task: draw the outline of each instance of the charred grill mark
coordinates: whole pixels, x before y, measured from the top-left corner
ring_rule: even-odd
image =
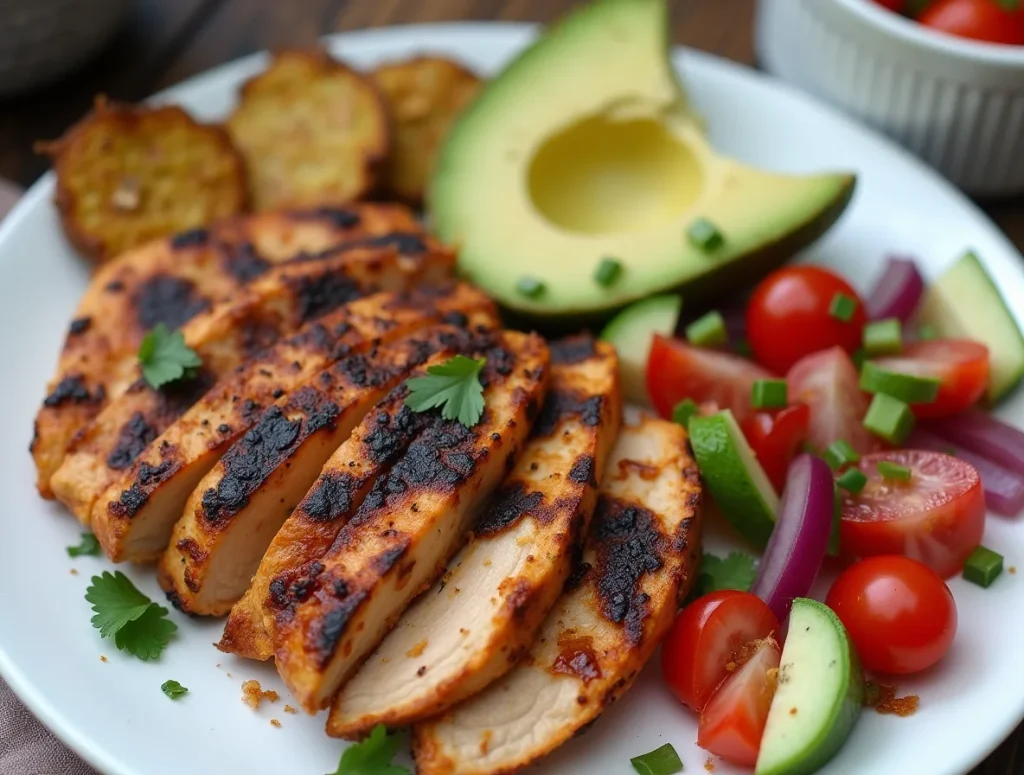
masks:
[[[580,335],[557,340],[549,343],[552,363],[562,365],[578,364],[595,356],[596,352],[596,343],[593,337],[588,335]]]
[[[364,290],[359,284],[343,273],[330,272],[317,276],[286,277],[286,282],[295,296],[298,306],[300,321],[308,321],[317,318],[335,309],[364,295]]]
[[[267,601],[270,606],[285,614],[291,611],[295,605],[305,601],[313,590],[316,580],[323,572],[325,568],[321,562],[315,560],[281,573],[272,580],[269,586],[269,596]]]
[[[469,322],[469,318],[465,313],[458,311],[451,311],[442,316],[441,322],[461,328],[465,328]]]
[[[123,470],[128,468],[134,461],[155,439],[158,434],[155,428],[149,424],[145,415],[137,410],[121,428],[117,441],[114,447],[108,455],[106,461],[108,467],[115,470]]]
[[[313,522],[332,522],[346,514],[351,510],[356,492],[363,483],[361,478],[349,474],[332,471],[324,474],[317,481],[306,496],[301,506],[302,513]]]
[[[125,284],[123,280],[118,279],[108,282],[103,289],[109,293],[118,293],[124,290]]]
[[[543,500],[543,494],[539,492],[527,492],[524,482],[518,481],[504,486],[497,492],[487,509],[480,515],[474,529],[476,535],[488,535],[496,533],[516,524],[525,516],[539,507]]]
[[[128,490],[123,490],[117,501],[109,503],[107,509],[112,516],[132,519],[145,504],[152,492],[179,470],[180,466],[176,446],[168,445],[166,449],[161,450],[162,463],[154,466],[145,461],[140,464],[135,479]]]
[[[504,347],[492,347],[485,353],[486,365],[481,376],[481,383],[486,387],[502,378],[509,376],[512,372],[515,362],[515,355]]]
[[[245,284],[250,282],[262,275],[272,266],[271,262],[259,255],[254,246],[249,241],[237,244],[221,243],[218,247],[219,253],[221,254],[224,268],[229,274],[241,283]]]
[[[396,458],[399,453],[406,448],[412,439],[429,421],[431,415],[416,413],[403,404],[395,414],[378,408],[373,429],[366,435],[362,442],[368,457],[373,463],[383,465]],[[394,389],[380,406],[387,404],[392,406],[403,400],[409,391],[402,385]]]
[[[62,378],[49,395],[44,400],[44,406],[53,408],[69,404],[101,403],[106,397],[104,385],[98,385],[94,392],[90,392],[81,374],[73,374]]]
[[[312,220],[325,220],[333,227],[339,229],[352,229],[360,225],[361,218],[358,212],[349,209],[325,206],[313,209],[290,211],[289,216],[298,221]]]
[[[596,486],[596,465],[594,457],[590,455],[582,455],[576,459],[568,474],[568,479],[579,484],[588,484],[592,486]]]
[[[561,422],[569,416],[577,415],[587,427],[598,427],[601,423],[604,400],[602,396],[583,397],[578,391],[554,390],[549,392],[542,409],[532,429],[531,437],[536,438],[550,436]]]
[[[200,247],[206,245],[209,239],[210,235],[208,230],[204,228],[195,228],[174,235],[169,242],[172,249],[178,250],[195,247]]]
[[[392,247],[401,254],[411,256],[421,255],[427,251],[427,245],[421,234],[410,232],[394,232],[386,234],[378,235],[349,243],[344,247],[351,248],[359,246],[376,247]]]
[[[70,323],[68,332],[70,336],[76,336],[85,333],[90,328],[92,321],[91,317],[85,316],[87,317],[76,318]]]
[[[190,538],[183,538],[176,543],[176,548],[193,563],[201,563],[207,559],[208,553],[202,549],[194,539]]]
[[[611,497],[601,496],[595,511],[591,532],[597,556],[595,585],[602,615],[611,622],[624,625],[628,641],[634,646],[640,643],[643,633],[643,624],[648,615],[649,596],[639,590],[643,576],[662,568],[662,558],[668,542],[658,529],[658,518],[649,510]]]
[[[578,678],[586,685],[591,681],[602,677],[599,663],[593,647],[593,639],[589,636],[577,636],[574,631],[570,630],[562,634],[558,640],[559,653],[551,667],[551,673],[569,675]]]
[[[275,317],[267,317],[265,312],[261,310],[255,310],[239,322],[239,338],[244,360],[247,360],[276,343],[279,339],[281,334],[281,321]]]
[[[159,274],[150,278],[138,288],[132,299],[139,323],[144,329],[148,330],[161,323],[172,329],[177,329],[196,315],[208,309],[211,303],[209,299],[201,295],[194,283],[179,277]]]
[[[385,383],[392,378],[396,370],[393,366],[389,368],[381,366],[373,359],[365,355],[355,355],[340,361],[335,368],[346,376],[349,382],[359,387],[377,386]]]

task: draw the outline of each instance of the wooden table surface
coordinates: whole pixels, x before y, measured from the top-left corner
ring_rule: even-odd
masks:
[[[458,20],[550,21],[575,4],[574,0],[134,0],[131,14],[121,33],[97,59],[60,84],[30,96],[0,102],[0,177],[28,186],[46,169],[46,162],[31,152],[34,140],[56,137],[89,107],[94,94],[101,92],[119,100],[138,100],[159,89],[221,63],[261,49],[311,45],[324,33],[395,24]],[[754,65],[752,31],[755,0],[671,0],[675,42]],[[1024,725],[971,775],[1018,775],[1024,771]],[[980,203],[1018,246],[1024,251],[1024,199]]]

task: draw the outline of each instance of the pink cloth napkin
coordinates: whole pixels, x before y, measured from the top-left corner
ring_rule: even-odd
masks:
[[[0,678],[0,775],[96,775],[94,771],[53,735],[28,711],[9,687]],[[0,221],[17,202],[22,190],[0,178]]]

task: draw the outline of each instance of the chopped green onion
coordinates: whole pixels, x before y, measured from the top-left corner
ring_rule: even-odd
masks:
[[[850,296],[842,293],[836,293],[832,298],[829,309],[829,314],[834,318],[843,322],[849,322],[853,317],[857,308],[857,300]]]
[[[863,366],[859,385],[862,391],[873,393],[885,393],[908,403],[917,404],[925,404],[935,402],[942,381],[938,378],[921,376],[894,371],[872,362],[866,362]]]
[[[889,461],[882,460],[877,463],[877,470],[886,480],[904,482],[909,482],[912,477],[912,470],[908,467],[893,463]]]
[[[837,470],[847,465],[854,464],[860,461],[860,456],[856,451],[846,440],[840,439],[829,446],[825,451],[823,456],[826,461],[833,470]]]
[[[684,427],[688,427],[689,420],[698,410],[699,407],[693,399],[686,398],[676,404],[672,411],[672,421]]]
[[[613,258],[603,258],[597,266],[594,273],[594,280],[603,287],[609,287],[617,280],[622,271],[622,266],[621,262]]]
[[[532,276],[523,276],[517,281],[516,289],[520,294],[529,298],[536,298],[544,292],[545,288],[544,282]]]
[[[862,491],[867,482],[867,478],[865,474],[857,468],[849,468],[840,475],[836,481],[837,485],[842,488],[853,494],[857,494]]]
[[[931,324],[923,324],[918,328],[917,337],[920,341],[927,341],[939,338],[939,333],[936,327]]]
[[[851,355],[851,359],[855,367],[858,371],[862,369],[867,357],[864,348],[860,347],[855,350]]]
[[[776,408],[785,407],[788,402],[786,381],[781,379],[760,379],[754,381],[752,388],[752,406],[756,409]]]
[[[966,560],[963,570],[963,579],[986,588],[1000,575],[1003,569],[1003,556],[982,546],[978,546]]]
[[[868,356],[886,355],[899,353],[902,348],[902,334],[900,321],[896,317],[883,320],[870,322],[865,325],[863,331],[863,347]]]
[[[674,748],[671,744],[666,744],[658,748],[635,758],[630,759],[633,769],[640,775],[672,775],[683,771],[683,765]]]
[[[733,348],[734,352],[738,355],[745,358],[753,358],[753,351],[749,341],[746,339],[741,339],[736,342]]]
[[[862,422],[864,427],[877,436],[895,445],[901,445],[913,429],[914,425],[914,416],[910,408],[905,402],[883,393],[876,393]]]
[[[715,310],[707,313],[688,325],[685,330],[686,337],[691,344],[702,347],[709,347],[722,346],[728,344],[728,335],[724,320],[721,314]]]
[[[724,243],[724,236],[714,223],[707,219],[700,217],[691,222],[687,231],[687,237],[690,243],[702,251],[711,252],[721,247]]]

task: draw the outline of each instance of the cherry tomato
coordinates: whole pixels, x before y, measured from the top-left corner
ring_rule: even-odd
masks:
[[[655,408],[663,417],[670,418],[673,407],[681,400],[689,398],[700,404],[712,402],[722,408],[729,408],[740,421],[752,413],[751,394],[754,380],[774,378],[772,374],[746,359],[726,352],[694,347],[678,339],[654,336],[647,366],[647,384],[648,394]]]
[[[733,764],[749,767],[755,766],[764,728],[777,684],[777,672],[781,659],[780,647],[774,638],[769,637],[747,645],[747,650],[752,652],[748,659],[725,680],[708,701],[701,714],[698,729],[697,743],[701,747]]]
[[[960,570],[968,556],[981,543],[985,517],[985,502],[980,478],[975,468],[963,460],[936,452],[916,450],[898,450],[867,455],[861,458],[858,467],[867,477],[867,484],[857,496],[843,490],[840,541],[842,555],[849,559],[896,554],[903,555],[922,562],[946,579]],[[906,482],[885,479],[876,467],[880,461],[887,461],[911,469],[911,479]]]
[[[989,375],[989,350],[983,345],[970,340],[947,339],[919,342],[906,346],[900,355],[877,359],[876,363],[897,372],[938,378],[942,381],[937,399],[933,403],[913,405],[914,414],[921,418],[933,418],[946,417],[961,412],[976,403],[986,391]]]
[[[704,596],[690,603],[678,616],[662,644],[661,662],[664,679],[677,698],[688,707],[699,713],[716,689],[729,674],[729,665],[735,663],[744,646],[751,641],[765,638],[779,630],[779,622],[764,602],[750,593],[734,590],[721,590]]]
[[[895,13],[902,14],[906,12],[907,8],[907,0],[875,0],[876,4],[882,6]]]
[[[815,450],[822,451],[837,440],[844,439],[862,454],[877,449],[878,443],[862,425],[870,400],[859,390],[859,372],[845,351],[837,347],[811,355],[799,361],[787,374],[789,401],[806,403],[810,409],[810,418],[806,441]]]
[[[960,37],[993,43],[1013,45],[1024,45],[1024,6],[1013,10],[1003,7],[998,0],[939,0],[917,17],[920,23],[931,28]]]
[[[953,596],[944,582],[935,572],[919,562],[900,556],[880,556],[867,559],[850,567],[839,576],[828,593],[826,601],[846,627],[864,666],[875,673],[906,674],[922,671],[938,662],[947,652],[957,629],[957,612]]]
[[[757,361],[774,371],[783,373],[806,355],[837,346],[851,353],[860,346],[865,316],[863,304],[854,289],[842,278],[826,269],[813,266],[794,266],[781,269],[768,276],[756,288],[748,304],[746,322],[747,336]],[[855,309],[848,323],[833,316],[830,309],[838,293],[855,300]]]
[[[782,492],[786,479],[789,465],[806,438],[810,419],[810,409],[806,404],[797,403],[781,409],[757,411],[743,423],[742,428],[745,436],[766,474],[778,493]]]

